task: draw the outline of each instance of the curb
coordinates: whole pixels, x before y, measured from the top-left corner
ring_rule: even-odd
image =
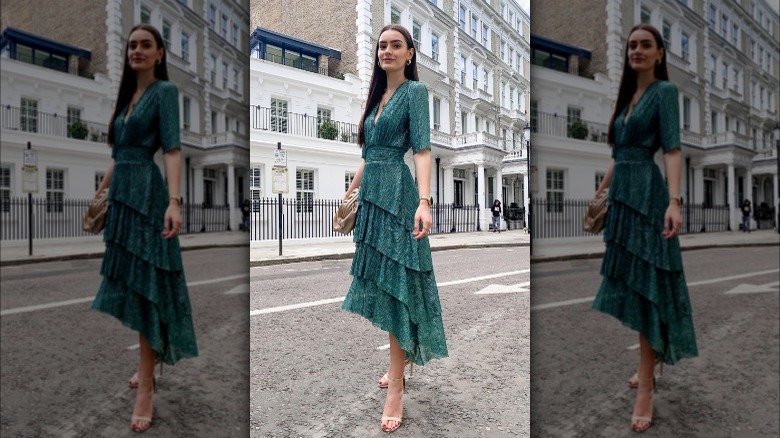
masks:
[[[320,261],[329,260],[340,260],[352,258],[354,255],[354,251],[334,254],[327,254],[308,256],[289,256],[289,258],[258,260],[250,260],[249,268],[256,267],[295,263]],[[511,247],[526,247],[530,246],[530,242],[514,243],[497,243],[473,244],[461,244],[446,246],[432,247],[430,252],[471,248],[488,248]]]
[[[605,251],[598,251],[600,252],[595,252],[576,254],[569,254],[557,256],[540,256],[534,257],[532,256],[530,261],[532,264],[537,263],[592,259],[603,258]],[[714,244],[704,244],[681,247],[681,251],[699,250],[717,248],[761,247],[780,246],[780,243],[770,242],[758,242],[756,243],[736,243]]]
[[[28,259],[4,260],[0,261],[0,267],[15,266],[30,264],[64,261],[81,260],[100,258],[104,256],[105,251],[91,253],[73,254],[58,256],[44,256],[40,258]],[[180,248],[182,252],[193,250],[210,249],[215,248],[248,247],[250,244],[203,244],[201,245],[194,245]]]

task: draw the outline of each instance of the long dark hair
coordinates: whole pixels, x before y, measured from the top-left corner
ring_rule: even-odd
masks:
[[[120,113],[130,102],[137,88],[137,81],[135,72],[130,65],[128,53],[130,35],[137,30],[144,30],[149,32],[153,35],[157,48],[163,48],[163,55],[159,63],[154,66],[154,75],[156,79],[168,80],[167,63],[167,52],[164,47],[164,43],[161,34],[154,26],[142,23],[134,26],[129,32],[124,52],[124,65],[121,77],[117,100],[114,111],[109,121],[108,136],[108,144],[112,146],[115,142],[114,122]]]
[[[404,69],[404,75],[407,79],[417,81],[419,80],[416,60],[417,54],[417,49],[414,44],[412,37],[408,30],[404,27],[398,24],[389,24],[382,28],[378,35],[374,53],[374,58],[373,71],[366,103],[365,109],[358,126],[358,145],[362,147],[365,143],[365,135],[363,127],[365,121],[372,109],[379,101],[387,86],[387,73],[378,65],[379,59],[378,51],[379,47],[379,39],[384,32],[390,30],[395,30],[401,33],[404,37],[409,48],[414,49],[410,64],[406,65]]]
[[[631,67],[628,55],[630,35],[639,30],[644,30],[650,32],[654,37],[658,49],[664,49],[660,64],[655,65],[654,72],[656,78],[662,80],[669,80],[667,65],[667,53],[661,33],[654,27],[648,24],[638,24],[631,29],[628,36],[625,48],[624,64],[616,105],[608,126],[608,142],[611,146],[615,144],[614,130],[613,125],[618,115],[629,103],[637,88],[637,76],[635,71]]]

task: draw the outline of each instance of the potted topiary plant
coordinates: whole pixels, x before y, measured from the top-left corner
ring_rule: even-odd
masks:
[[[584,122],[580,120],[576,120],[571,124],[569,128],[569,132],[571,137],[577,139],[586,139],[588,134],[588,130],[587,126]]]
[[[80,139],[86,139],[89,133],[89,130],[85,122],[79,119],[75,119],[68,127],[68,134],[71,138]]]
[[[344,131],[344,132],[341,133],[341,141],[344,142],[348,142],[349,140],[349,132]]]
[[[319,137],[330,140],[335,140],[338,134],[338,129],[335,123],[329,120],[324,120],[320,126],[319,131]]]

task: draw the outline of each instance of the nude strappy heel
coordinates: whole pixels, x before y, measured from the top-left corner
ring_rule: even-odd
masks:
[[[388,388],[388,373],[385,373],[380,379],[378,383],[378,387],[384,389]],[[408,376],[410,379],[413,375],[413,369],[414,363],[409,360],[405,360],[405,365],[404,363],[405,368],[408,365],[410,369]]]
[[[383,425],[381,425],[382,430],[389,433],[396,431],[400,427],[402,423],[403,417],[398,417],[386,416],[382,415],[382,422],[389,421],[394,421],[398,424],[393,428],[386,427]],[[402,386],[401,397],[401,410],[403,413],[403,395],[405,391],[405,377],[401,377],[397,378],[388,378],[388,387],[391,383],[395,385],[395,382],[401,381]]]
[[[135,432],[140,433],[144,432],[150,428],[152,424],[152,416],[139,416],[133,415],[131,418],[131,429]],[[152,381],[152,394],[156,393],[156,379],[153,377],[142,378],[138,377],[138,383]],[[141,421],[146,422],[145,427],[137,426],[135,421]]]
[[[134,389],[138,388],[138,373],[136,372],[128,381],[128,387]],[[159,365],[159,372],[158,377],[162,377],[163,375],[163,369],[164,363],[161,361],[156,361],[155,366]]]
[[[664,367],[664,363],[659,360],[661,359],[656,359],[654,366],[654,373],[656,368],[659,371],[654,375],[659,378],[663,376]],[[638,371],[629,379],[627,383],[629,388],[636,389],[638,386]]]
[[[652,425],[653,418],[651,413],[650,417],[644,416],[638,416],[632,415],[631,422],[631,430],[637,433],[642,433],[649,429]],[[640,383],[651,381],[653,385],[652,389],[650,393],[651,407],[652,405],[653,395],[656,391],[656,384],[655,377],[641,378],[638,379]],[[644,424],[640,425],[639,422],[644,422]]]

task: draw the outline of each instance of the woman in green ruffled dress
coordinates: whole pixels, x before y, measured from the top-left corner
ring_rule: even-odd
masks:
[[[651,426],[653,409],[652,398],[655,387],[654,368],[657,362],[669,364],[698,355],[692,319],[692,312],[684,273],[678,236],[682,222],[680,208],[681,159],[678,90],[668,77],[665,45],[661,35],[653,26],[641,24],[634,27],[629,35],[619,92],[607,139],[612,146],[612,161],[596,194],[596,198],[609,187],[609,203],[604,232],[606,250],[601,269],[603,281],[592,308],[614,316],[626,326],[639,332],[640,362],[636,377],[637,394],[631,422],[632,431],[643,432]],[[653,158],[660,148],[663,152],[666,182]]]
[[[431,213],[430,179],[431,175],[429,102],[427,88],[418,78],[415,47],[411,35],[402,25],[388,25],[381,29],[375,51],[374,68],[365,109],[359,127],[358,142],[362,147],[362,161],[344,199],[359,186],[359,205],[354,232],[356,249],[350,272],[354,279],[341,308],[366,318],[382,330],[389,332],[390,360],[388,372],[380,381],[379,386],[388,388],[381,424],[382,431],[391,432],[401,426],[405,362],[422,365],[432,359],[447,357],[447,352],[437,287],[434,276],[428,235],[432,224]],[[417,185],[404,159],[404,155],[411,148],[413,152]]]
[[[108,142],[112,147],[112,160],[95,195],[109,187],[109,205],[103,233],[106,249],[100,272],[104,277],[92,308],[115,316],[127,327],[139,332],[140,358],[136,376],[131,379],[131,386],[138,386],[131,422],[131,430],[142,433],[151,426],[153,409],[154,367],[157,362],[172,364],[185,357],[194,357],[198,354],[192,321],[190,304],[177,235],[182,224],[180,186],[181,159],[180,154],[178,90],[168,79],[165,48],[160,33],[151,25],[141,24],[131,29],[125,52],[125,61],[116,104],[109,126]],[[167,184],[153,158],[159,148],[163,151]]]

